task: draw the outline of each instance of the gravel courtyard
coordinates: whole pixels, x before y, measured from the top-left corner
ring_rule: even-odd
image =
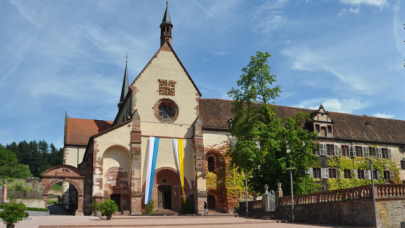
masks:
[[[296,228],[335,227],[333,226],[321,226],[301,225],[281,223],[271,220],[262,220],[225,216],[209,216],[205,217],[191,216],[153,216],[131,217],[122,216],[116,217],[109,221],[104,220],[97,217],[83,216],[32,216],[26,220],[17,224],[15,228],[95,228],[114,227],[112,228],[145,227],[152,227],[156,228],[169,227],[187,227],[206,228],[210,227],[229,228],[245,228],[249,227],[262,228]],[[0,228],[5,228],[5,224],[1,224]]]

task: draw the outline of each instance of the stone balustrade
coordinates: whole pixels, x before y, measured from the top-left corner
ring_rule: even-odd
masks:
[[[294,197],[294,205],[303,205],[323,203],[339,202],[349,200],[353,200],[372,199],[372,185],[367,185],[369,186],[364,186],[346,189],[330,191],[322,192]],[[375,200],[381,200],[405,199],[405,185],[399,184],[375,184]],[[291,205],[292,201],[290,196],[286,196],[281,198],[278,205],[283,206]]]

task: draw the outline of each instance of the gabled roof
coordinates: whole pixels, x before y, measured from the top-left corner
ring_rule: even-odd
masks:
[[[332,119],[334,128],[334,138],[338,139],[369,142],[374,142],[400,144],[405,144],[405,121],[401,120],[389,119],[366,116],[356,115],[334,112],[328,112],[329,117]],[[229,120],[233,118],[232,111],[232,101],[219,99],[200,99],[200,117],[203,123],[203,128],[207,130],[220,130],[227,131],[229,128]],[[279,116],[287,118],[295,115],[301,112],[311,114],[317,110],[299,108],[284,106],[272,105]]]
[[[65,143],[64,141],[65,146],[73,145],[74,146],[86,146],[90,137],[108,129],[112,127],[112,121],[98,120],[87,119],[73,118],[66,118],[65,135]]]
[[[192,78],[185,67],[175,51],[170,43],[166,41],[155,53],[145,66],[135,78],[133,82],[130,84],[132,85],[138,80],[143,73],[148,67],[150,65],[154,58],[156,58],[159,52],[163,50],[170,50],[174,55],[177,60],[178,61],[185,72],[189,79],[192,83],[194,87],[197,91],[200,97],[202,95]]]
[[[334,127],[334,138],[344,140],[398,144],[405,144],[405,121],[401,120],[388,119],[366,116],[356,115],[334,112],[328,112],[329,117],[332,119]],[[65,145],[87,146],[89,138],[104,134],[127,123],[127,121],[119,125],[112,127],[112,121],[71,118],[66,118]],[[219,99],[200,99],[200,115],[203,125],[203,129],[208,130],[229,131],[229,122],[232,118],[232,101]],[[317,110],[306,109],[284,106],[272,105],[279,116],[285,118],[293,116],[301,112],[311,114]]]

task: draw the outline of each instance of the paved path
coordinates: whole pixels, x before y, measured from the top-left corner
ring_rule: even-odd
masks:
[[[206,228],[210,227],[227,228],[245,228],[249,227],[262,228],[326,228],[332,226],[321,226],[301,225],[281,223],[271,220],[262,220],[225,216],[210,216],[206,217],[196,216],[151,216],[133,217],[125,216],[113,217],[113,219],[109,221],[104,220],[97,217],[85,216],[33,216],[24,221],[17,224],[15,228],[104,228],[108,227],[115,228],[143,227],[158,228],[168,227],[183,228],[189,227],[194,228]],[[5,228],[5,224],[1,224],[0,228]]]

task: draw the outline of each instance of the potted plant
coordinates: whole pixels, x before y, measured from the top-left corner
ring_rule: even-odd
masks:
[[[7,228],[14,228],[16,223],[28,217],[28,213],[26,212],[26,208],[27,209],[25,205],[21,203],[16,203],[12,202],[10,203],[6,203],[1,205],[1,209],[3,209],[0,213],[0,217],[7,226]]]
[[[106,219],[109,220],[111,219],[113,213],[117,212],[118,211],[118,207],[116,203],[112,200],[106,200],[102,202],[96,204],[96,210],[100,212],[102,216],[106,216]]]

